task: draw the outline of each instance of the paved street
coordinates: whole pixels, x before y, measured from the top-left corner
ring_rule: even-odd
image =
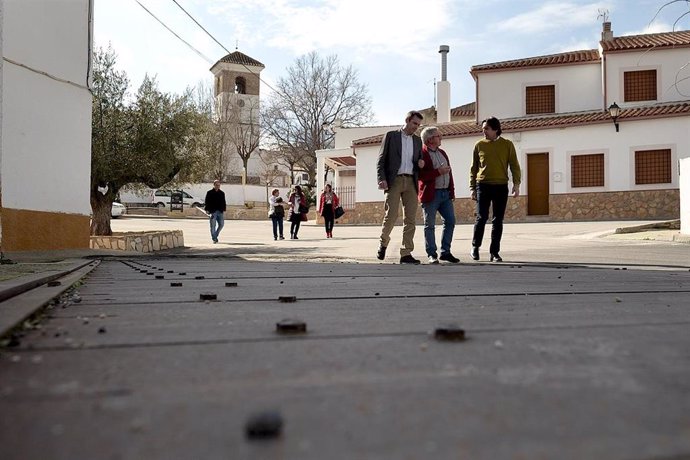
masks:
[[[334,240],[321,239],[321,227],[306,226],[297,241],[272,241],[268,222],[228,222],[219,244],[208,244],[206,221],[174,221],[162,219],[123,219],[115,222],[116,230],[148,227],[184,228],[187,249],[161,255],[111,257],[83,268],[91,273],[46,309],[46,314],[0,352],[0,459],[420,459],[681,459],[690,457],[690,309],[690,244],[608,236],[614,223],[580,224],[514,224],[506,227],[504,264],[468,262],[469,226],[458,226],[454,243],[463,264],[400,266],[394,249],[384,264],[373,258],[379,227],[336,227]],[[267,412],[283,421],[277,438],[249,439],[245,427],[254,414]],[[306,334],[277,334],[276,324],[285,319],[305,321]],[[465,330],[465,341],[440,341],[434,330],[450,326]],[[38,294],[56,288],[39,287],[31,291],[34,303]],[[424,255],[419,237],[415,255]]]
[[[250,260],[289,261],[342,261],[364,263],[380,263],[375,257],[381,226],[335,226],[333,239],[326,239],[322,226],[309,222],[301,226],[298,240],[289,240],[289,222],[284,223],[286,240],[273,241],[270,221],[237,221],[227,220],[218,245],[211,244],[207,219],[124,218],[111,221],[114,231],[168,230],[180,229],[184,232],[185,244],[189,249],[183,252],[204,255],[232,255]],[[615,228],[637,226],[651,221],[536,223],[513,223],[505,225],[501,254],[506,262],[608,264],[623,264],[631,266],[677,266],[690,267],[690,236],[686,237],[687,244],[667,241],[676,231],[670,230],[614,235]],[[472,225],[456,225],[451,251],[465,263],[472,262],[469,257],[472,231]],[[398,263],[402,229],[398,225],[393,231],[385,263]],[[425,262],[423,227],[418,225],[415,235],[415,256]],[[488,229],[487,238],[481,252],[482,262],[488,262]],[[440,244],[441,225],[437,225],[437,244]]]

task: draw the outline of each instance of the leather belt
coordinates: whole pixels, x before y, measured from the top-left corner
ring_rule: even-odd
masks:
[[[398,177],[413,177],[413,175],[411,174],[398,174]]]

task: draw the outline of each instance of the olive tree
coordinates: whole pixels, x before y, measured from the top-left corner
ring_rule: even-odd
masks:
[[[94,54],[92,123],[92,151],[90,197],[92,212],[91,235],[111,235],[110,208],[120,189],[125,185],[138,183],[153,188],[157,188],[169,182],[182,171],[193,168],[199,163],[198,150],[195,145],[199,117],[188,91],[185,95],[171,95],[160,91],[155,80],[147,76],[132,99],[128,99],[129,82],[125,73],[116,69],[116,56],[112,49],[98,49]]]

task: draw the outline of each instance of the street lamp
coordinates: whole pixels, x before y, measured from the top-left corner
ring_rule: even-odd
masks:
[[[617,119],[620,115],[621,111],[621,109],[615,102],[607,108],[610,116],[611,117],[616,129],[616,132],[619,132],[619,123],[618,125]]]

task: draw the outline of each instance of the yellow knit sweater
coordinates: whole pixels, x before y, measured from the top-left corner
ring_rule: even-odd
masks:
[[[507,172],[510,168],[514,186],[521,184],[521,171],[514,145],[510,140],[500,137],[493,141],[485,139],[478,141],[475,145],[473,153],[473,159],[470,171],[470,190],[475,190],[477,183],[492,184],[508,184],[509,180]]]

